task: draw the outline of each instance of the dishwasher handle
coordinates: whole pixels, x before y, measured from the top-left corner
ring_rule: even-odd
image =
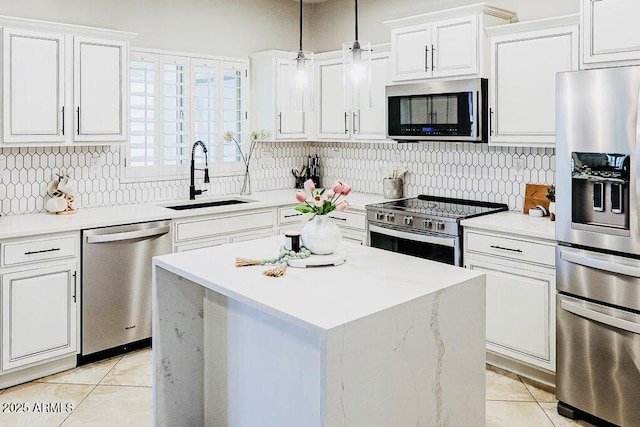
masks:
[[[170,231],[170,226],[163,226],[159,227],[118,233],[87,236],[87,243],[104,243],[122,241],[156,236],[165,234]]]

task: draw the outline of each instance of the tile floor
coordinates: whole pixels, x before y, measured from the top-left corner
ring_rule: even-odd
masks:
[[[37,427],[103,426],[107,427],[152,426],[152,362],[150,348],[98,362],[0,391],[0,427],[28,426]],[[486,402],[486,427],[553,427],[592,426],[584,422],[574,422],[558,415],[556,411],[556,401],[552,390],[535,384],[514,374],[489,366],[486,372],[487,385]],[[27,412],[16,412],[20,403],[30,405]]]

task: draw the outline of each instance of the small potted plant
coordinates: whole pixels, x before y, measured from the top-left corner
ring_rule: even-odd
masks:
[[[555,221],[555,211],[556,213],[555,204],[555,187],[553,184],[552,186],[548,188],[547,192],[546,197],[549,201],[549,212],[551,221]]]

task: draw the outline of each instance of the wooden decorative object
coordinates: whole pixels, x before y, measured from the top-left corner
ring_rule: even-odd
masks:
[[[550,201],[546,197],[547,192],[551,185],[526,184],[524,205],[523,206],[523,213],[528,215],[529,209],[534,208],[538,205],[542,206],[548,211]]]

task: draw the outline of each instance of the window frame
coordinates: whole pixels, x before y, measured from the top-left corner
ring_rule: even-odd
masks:
[[[194,76],[196,67],[204,64],[217,67],[217,106],[215,127],[216,145],[206,144],[209,151],[208,164],[210,177],[240,176],[244,174],[245,167],[242,161],[224,162],[223,152],[224,148],[224,70],[232,69],[241,71],[241,99],[241,125],[242,131],[240,144],[244,153],[249,147],[249,120],[248,116],[250,97],[249,58],[235,58],[142,48],[131,48],[129,56],[129,70],[133,61],[153,62],[155,66],[154,93],[154,153],[155,165],[130,167],[131,129],[125,145],[120,151],[121,161],[121,182],[150,182],[180,179],[189,179],[190,152],[196,139],[194,114],[195,108],[195,81]],[[164,64],[177,63],[185,65],[186,90],[187,94],[186,102],[187,156],[185,163],[180,166],[164,166],[164,104],[165,100],[164,85]],[[196,151],[196,167],[204,167],[201,150]],[[210,155],[216,151],[216,158]],[[131,78],[127,83],[131,88]],[[129,124],[133,123],[129,116]]]

